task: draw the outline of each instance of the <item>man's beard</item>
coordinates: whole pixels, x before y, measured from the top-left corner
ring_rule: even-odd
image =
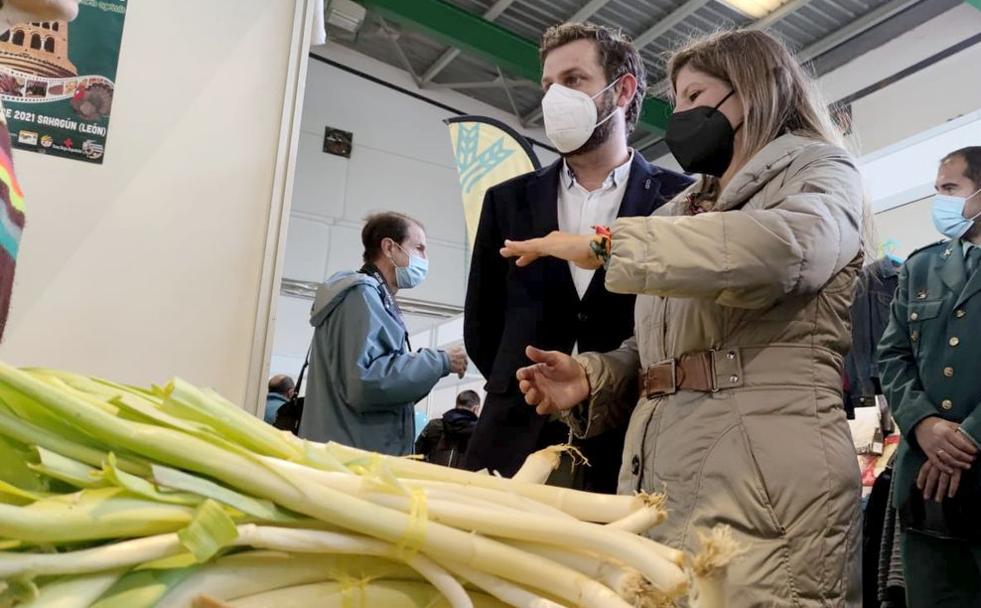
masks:
[[[610,138],[614,129],[617,125],[617,121],[610,114],[618,109],[615,103],[616,92],[611,90],[603,93],[601,104],[598,108],[598,120],[608,119],[596,127],[587,141],[581,146],[575,150],[561,155],[564,158],[575,156],[591,152],[597,149],[606,143]]]

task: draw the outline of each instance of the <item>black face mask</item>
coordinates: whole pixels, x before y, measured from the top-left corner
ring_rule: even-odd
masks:
[[[736,92],[733,90],[714,107],[700,106],[684,111],[671,114],[664,139],[669,149],[686,173],[698,173],[721,177],[730,165],[733,156],[735,132],[727,117],[717,109]]]

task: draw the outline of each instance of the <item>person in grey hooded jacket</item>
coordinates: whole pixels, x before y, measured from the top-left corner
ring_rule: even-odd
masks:
[[[426,235],[421,224],[405,215],[390,212],[369,216],[362,231],[364,266],[357,272],[346,271],[334,274],[319,289],[312,309],[310,323],[315,329],[310,357],[309,378],[304,409],[299,428],[300,437],[322,442],[332,441],[359,448],[392,455],[406,455],[412,452],[415,434],[413,405],[428,395],[439,379],[454,372],[462,377],[467,367],[467,355],[460,349],[440,350],[425,348],[412,353],[407,331],[395,297],[398,290],[416,287],[427,275]]]

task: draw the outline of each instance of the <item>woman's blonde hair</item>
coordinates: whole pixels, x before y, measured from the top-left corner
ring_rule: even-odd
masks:
[[[744,109],[740,156],[744,163],[785,132],[823,141],[845,148],[844,139],[813,79],[780,40],[765,32],[753,30],[720,31],[691,41],[671,54],[667,67],[673,96],[679,71],[686,66],[727,82],[742,100]],[[874,247],[877,241],[871,209],[866,199],[863,203],[863,251],[868,262],[875,259]],[[718,196],[719,182],[718,178],[707,178],[703,192],[707,198]]]
[[[784,44],[770,34],[753,30],[721,31],[696,39],[674,52],[668,63],[668,74],[673,92],[679,71],[686,67],[705,73],[728,83],[743,102],[744,111],[742,131],[741,157],[746,161],[782,134],[791,133],[821,140],[841,146],[843,139],[813,81]]]

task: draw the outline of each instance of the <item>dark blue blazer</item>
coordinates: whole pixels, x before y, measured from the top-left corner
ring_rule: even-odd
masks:
[[[578,296],[567,261],[545,258],[521,269],[498,253],[505,239],[520,240],[544,236],[558,228],[558,191],[562,160],[547,167],[515,178],[490,189],[485,196],[473,252],[465,306],[464,333],[467,352],[487,381],[485,388],[489,394],[469,448],[468,467],[477,469],[487,467],[509,475],[534,446],[545,420],[536,416],[530,418],[518,392],[515,377],[516,370],[529,364],[524,352],[527,345],[570,353],[577,342],[580,352],[613,350],[634,333],[634,295],[609,293],[604,286],[605,270],[597,270],[582,300]],[[618,217],[647,216],[692,183],[689,177],[653,166],[635,151]]]

